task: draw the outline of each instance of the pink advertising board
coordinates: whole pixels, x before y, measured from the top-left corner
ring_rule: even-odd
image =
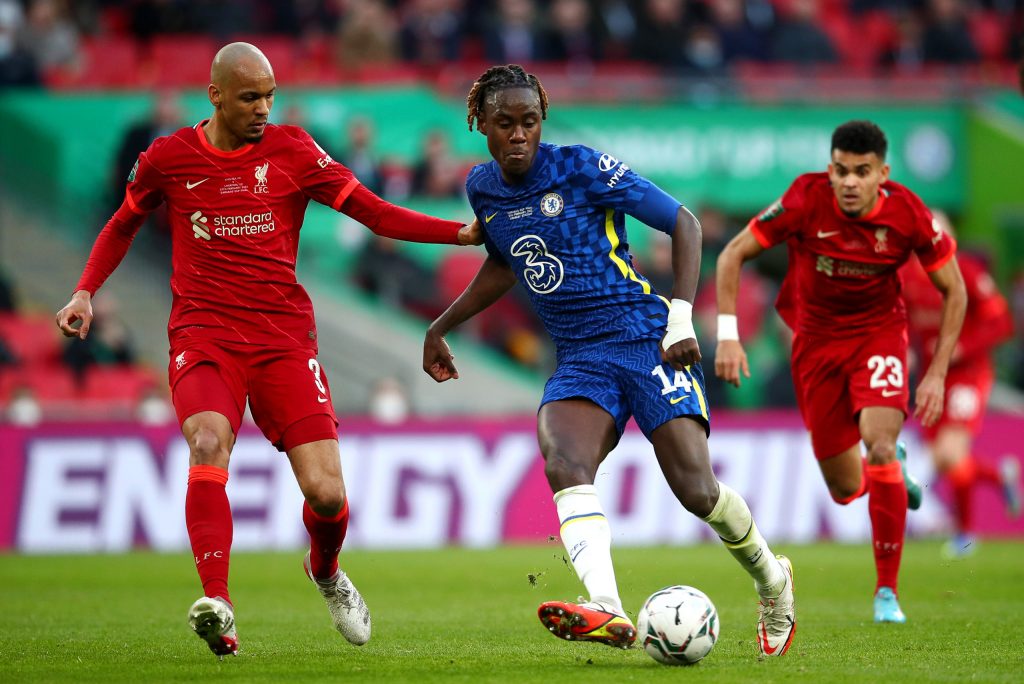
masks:
[[[533,416],[495,420],[469,419],[412,422],[387,428],[364,419],[345,419],[341,427],[342,456],[353,513],[346,548],[428,548],[447,545],[486,547],[504,543],[540,541],[557,532],[557,522],[536,441]],[[146,427],[133,424],[51,424],[30,428],[0,426],[0,549],[24,552],[113,552],[139,547],[176,551],[189,547],[182,514],[189,454],[176,426]],[[716,414],[711,442],[712,461],[718,475],[747,498],[761,528],[770,539],[797,543],[817,540],[864,541],[870,536],[864,499],[844,508],[830,502],[798,415],[789,411],[751,414]],[[632,425],[598,473],[597,484],[618,545],[687,544],[711,539],[705,525],[685,512],[668,491],[647,440]],[[241,549],[296,548],[305,540],[300,516],[301,498],[287,461],[249,426],[240,434],[232,459],[228,489],[235,519],[235,547]],[[943,534],[949,529],[944,490],[931,485],[934,476],[914,430],[907,429],[913,471],[930,485],[924,506],[908,518],[910,536]],[[1017,447],[1024,419],[997,415],[989,417],[977,447],[979,457],[993,460]],[[1024,536],[1024,522],[1006,519],[997,490],[983,490],[975,499],[978,532],[985,536]]]

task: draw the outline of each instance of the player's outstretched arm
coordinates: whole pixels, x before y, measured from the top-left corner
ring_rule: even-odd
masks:
[[[916,391],[914,415],[927,427],[932,425],[941,417],[944,406],[945,382],[948,369],[964,319],[967,305],[967,296],[964,281],[955,257],[929,275],[933,283],[943,296],[943,303],[939,335],[933,360],[923,377]]]
[[[146,213],[133,209],[127,198],[107,223],[96,239],[74,293],[69,303],[56,314],[56,322],[62,333],[68,337],[78,337],[83,340],[87,337],[93,316],[91,304],[91,294],[98,290],[123,259],[145,218]],[[72,326],[80,320],[82,325],[77,329]]]
[[[489,256],[464,292],[428,328],[424,343],[423,370],[439,383],[451,379],[458,379],[458,372],[453,362],[453,356],[444,337],[448,332],[493,304],[515,284],[515,276],[510,267],[494,257]]]
[[[736,312],[741,268],[744,263],[760,254],[764,249],[757,240],[748,226],[729,242],[718,258],[716,268],[716,291],[718,314],[717,346],[715,356],[715,370],[716,376],[739,388],[741,381],[740,373],[749,379],[750,373],[747,356],[738,336],[738,326]]]
[[[483,243],[483,232],[477,220],[468,225],[458,222],[441,219],[392,204],[379,197],[361,185],[357,185],[348,197],[335,208],[363,224],[376,234],[394,239],[413,242],[465,245],[478,245]]]
[[[663,360],[668,362],[677,370],[699,362],[701,355],[692,321],[692,310],[700,269],[702,231],[699,221],[685,206],[680,206],[677,212],[676,223],[672,236],[673,264],[674,281],[672,295],[672,306],[669,313],[666,331],[661,343]]]

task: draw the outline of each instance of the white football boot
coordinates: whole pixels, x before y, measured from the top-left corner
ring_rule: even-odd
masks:
[[[783,656],[791,646],[796,629],[794,588],[792,564],[788,558],[779,554],[777,557],[786,579],[785,585],[780,595],[776,597],[761,597],[759,604],[759,618],[757,628],[757,640],[759,652],[764,656]]]
[[[327,604],[335,628],[353,645],[363,645],[369,641],[371,634],[371,618],[367,605],[347,575],[339,569],[332,578],[324,580],[313,577],[310,565],[310,555],[308,551],[303,562],[304,569],[310,580],[314,582]]]
[[[188,622],[194,632],[206,642],[212,652],[222,660],[225,655],[236,655],[239,646],[232,606],[225,600],[219,597],[208,597],[204,596],[195,601],[190,608],[188,614]]]

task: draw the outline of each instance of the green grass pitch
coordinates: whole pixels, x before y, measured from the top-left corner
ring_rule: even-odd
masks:
[[[870,611],[874,572],[869,547],[826,544],[777,548],[794,560],[799,630],[789,654],[782,659],[758,660],[754,643],[755,597],[751,583],[725,550],[712,544],[678,548],[621,548],[614,551],[619,582],[626,608],[632,615],[650,592],[670,583],[692,584],[708,593],[719,609],[722,635],[710,656],[695,667],[679,668],[658,665],[639,649],[625,651],[557,640],[543,630],[534,612],[543,599],[574,599],[581,589],[558,544],[485,550],[453,549],[417,552],[344,552],[342,561],[372,609],[374,637],[362,649],[348,645],[333,629],[324,604],[301,570],[302,552],[234,555],[231,578],[241,645],[240,656],[219,662],[186,626],[186,609],[200,594],[190,556],[141,553],[107,556],[0,556],[0,681],[121,682],[204,681],[443,682],[835,682],[1021,682],[1024,675],[1024,543],[985,542],[973,558],[953,563],[941,559],[938,542],[911,542],[903,560],[901,601],[910,621],[904,626],[872,624]]]

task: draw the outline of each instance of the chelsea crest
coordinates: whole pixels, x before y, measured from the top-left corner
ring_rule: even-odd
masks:
[[[564,200],[558,193],[548,193],[541,198],[540,205],[541,212],[546,216],[551,217],[559,215],[562,211],[564,207]]]

